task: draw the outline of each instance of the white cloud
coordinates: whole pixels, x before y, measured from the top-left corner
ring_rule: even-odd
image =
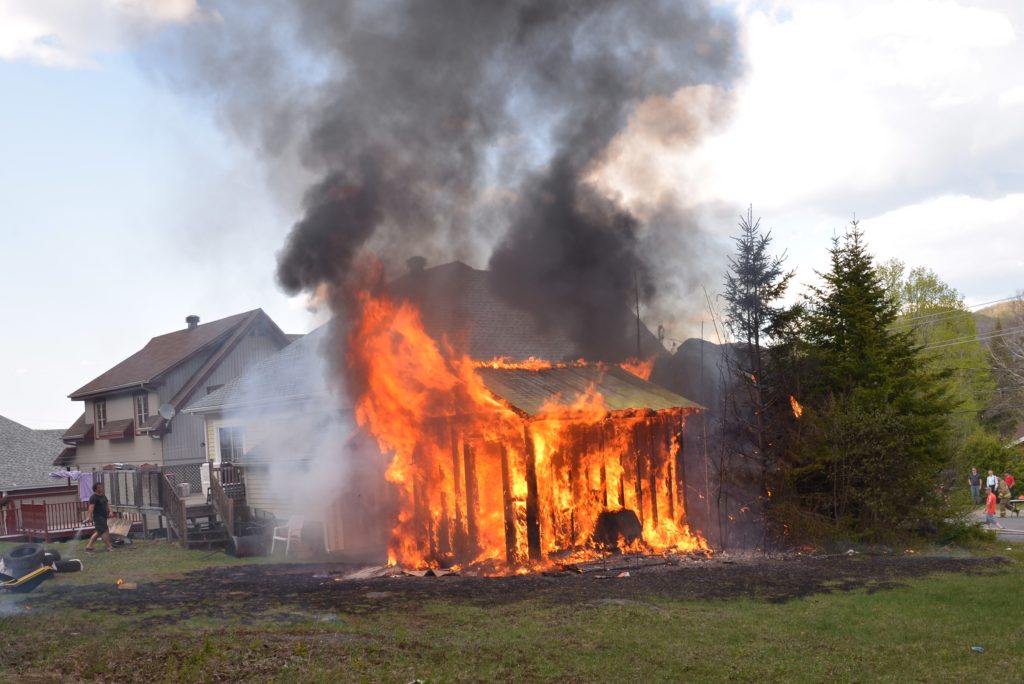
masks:
[[[149,32],[165,24],[186,22],[203,16],[195,0],[0,0],[0,59],[12,61],[28,61],[45,66],[72,68],[92,65],[93,56],[130,47]]]
[[[1017,118],[1001,111],[1009,87],[1019,83],[1018,65],[1024,63],[1024,46],[1019,39],[1021,12],[1017,0],[984,3],[925,0],[900,0],[870,3],[858,0],[779,0],[768,7],[739,5],[749,64],[748,75],[736,91],[737,107],[732,126],[709,141],[687,163],[689,176],[701,179],[702,199],[752,200],[767,211],[790,210],[873,193],[934,193],[954,167],[983,163],[1009,139],[1024,147],[1024,133]]]
[[[636,204],[636,188],[652,194],[670,186],[692,207],[752,205],[774,231],[776,248],[788,250],[802,281],[814,280],[813,269],[827,267],[826,254],[830,238],[856,214],[868,232],[871,249],[881,258],[895,257],[932,268],[969,296],[1005,296],[1024,286],[1021,267],[1024,181],[1018,160],[1024,155],[1024,127],[1021,122],[1024,88],[1020,67],[1024,62],[1024,1],[1005,0],[719,0],[737,11],[748,68],[732,92],[732,107],[714,106],[730,114],[722,126],[706,128],[707,137],[696,146],[688,139],[667,152],[637,148],[633,157],[645,156],[646,176],[631,188],[619,179],[616,189]],[[720,234],[733,234],[735,224],[712,225]]]
[[[999,97],[999,105],[1004,107],[1017,106],[1024,104],[1024,85],[1016,85],[1002,92]]]
[[[945,195],[887,212],[870,220],[866,229],[873,251],[881,257],[897,256],[910,265],[925,265],[936,271],[945,280],[967,293],[969,304],[1013,295],[1019,289],[1024,287],[1024,240],[1020,224],[1024,214],[1024,191],[991,200],[955,194]]]

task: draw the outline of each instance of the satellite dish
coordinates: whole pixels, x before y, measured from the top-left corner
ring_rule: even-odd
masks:
[[[175,413],[175,409],[172,405],[168,403],[164,403],[159,407],[158,412],[161,417],[165,420],[170,420],[174,417]]]

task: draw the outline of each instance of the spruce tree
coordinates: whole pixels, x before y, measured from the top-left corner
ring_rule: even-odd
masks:
[[[739,225],[740,235],[732,239],[736,242],[736,254],[730,257],[723,296],[727,303],[725,322],[731,333],[739,340],[746,343],[753,356],[763,351],[763,343],[773,336],[778,322],[786,310],[777,303],[784,294],[794,273],[785,271],[783,267],[786,256],[774,256],[770,254],[771,231],[762,234],[760,228],[760,218],[753,220],[752,205],[745,216],[741,216]],[[757,364],[758,359],[752,359],[751,367]]]
[[[829,272],[819,274],[824,284],[812,288],[802,329],[804,426],[789,476],[800,506],[806,513],[829,518],[834,524],[868,536],[884,536],[902,528],[938,522],[946,513],[938,475],[951,456],[948,416],[952,406],[943,374],[928,370],[914,344],[912,331],[893,330],[899,300],[886,291],[881,275],[867,249],[857,221],[832,243]]]
[[[766,505],[769,500],[768,482],[773,463],[771,432],[767,417],[772,406],[780,400],[777,386],[769,380],[766,343],[773,338],[787,310],[778,304],[794,274],[783,269],[785,256],[770,255],[771,232],[760,232],[760,219],[754,220],[751,205],[745,216],[741,216],[735,254],[730,257],[722,297],[726,300],[725,325],[740,344],[736,355],[730,358],[735,384],[742,396],[734,397],[732,414],[739,425],[739,431],[754,449],[760,472],[759,485],[761,502]]]
[[[759,417],[763,416],[767,405],[773,399],[765,384],[766,344],[775,334],[781,321],[785,318],[787,310],[778,304],[794,274],[783,270],[784,256],[770,255],[771,232],[760,233],[760,219],[753,220],[752,207],[748,207],[748,213],[739,220],[740,235],[735,237],[736,253],[730,257],[722,297],[727,303],[725,311],[725,323],[730,332],[742,344],[736,370],[742,385],[748,389],[755,414]],[[760,450],[765,448],[765,428],[760,423],[755,430],[754,441]]]

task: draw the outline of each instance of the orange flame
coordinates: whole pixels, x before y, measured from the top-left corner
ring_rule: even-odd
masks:
[[[793,395],[790,395],[790,402],[793,415],[797,419],[801,419],[803,412],[803,408]]]
[[[496,357],[488,361],[481,362],[477,364],[480,367],[494,368],[495,369],[506,368],[534,370],[548,369],[554,367],[552,363],[548,361],[536,358],[531,356],[528,359],[519,361],[511,359],[507,357]]]
[[[631,358],[619,364],[622,369],[644,380],[649,380],[654,367],[655,359],[651,358],[644,360],[640,360],[635,358]]]
[[[389,544],[389,562],[416,569],[472,562],[485,571],[499,572],[540,565],[556,557],[563,562],[598,556],[593,534],[602,511],[634,510],[642,526],[642,537],[625,550],[663,551],[708,549],[705,540],[688,529],[678,453],[687,410],[609,412],[596,384],[572,401],[552,396],[535,416],[525,416],[489,392],[476,370],[480,367],[542,371],[554,365],[538,359],[475,361],[426,333],[416,306],[364,291],[356,294],[355,321],[349,331],[346,361],[357,396],[355,408],[356,422],[375,438],[382,454],[391,459],[384,474],[394,491],[396,515]]]

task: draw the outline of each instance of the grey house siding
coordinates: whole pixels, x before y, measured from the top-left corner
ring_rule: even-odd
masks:
[[[172,431],[162,436],[164,464],[170,464],[201,461],[203,456],[203,430],[201,424],[197,424],[193,417],[179,412],[171,421]],[[157,390],[161,404],[168,402],[211,356],[213,351],[198,355],[170,372],[162,386]]]
[[[203,417],[179,412],[172,421],[172,431],[163,436],[163,462],[168,465],[201,462],[206,458],[206,431]],[[207,387],[222,385],[240,375],[249,367],[275,353],[279,349],[271,337],[257,332],[248,335],[226,356],[200,388],[196,390],[195,398],[205,393]],[[161,403],[168,401],[198,370],[210,355],[205,355],[201,358],[192,360],[168,375],[166,382],[159,392]]]
[[[202,421],[191,415],[178,413],[173,420],[173,430],[162,437],[164,444],[164,464],[169,465],[192,462],[202,462],[204,455],[205,430]]]
[[[241,375],[253,365],[271,356],[281,349],[270,337],[257,331],[251,331],[218,366],[200,389],[193,395],[193,400],[206,393],[206,388],[211,386],[222,385]]]

